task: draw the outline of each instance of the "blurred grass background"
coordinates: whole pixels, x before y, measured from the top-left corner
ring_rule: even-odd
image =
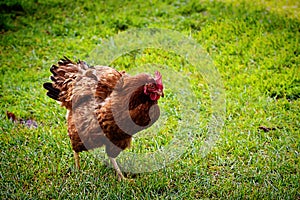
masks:
[[[300,74],[299,63],[299,37],[300,31],[299,2],[293,1],[220,1],[104,1],[91,2],[83,1],[47,1],[5,0],[0,2],[0,82],[0,144],[1,148],[0,165],[0,198],[5,199],[27,199],[31,198],[54,199],[183,199],[199,198],[220,199],[226,198],[241,199],[299,199],[299,152],[300,148],[299,119]],[[157,172],[138,174],[126,174],[130,178],[134,178],[134,183],[123,182],[118,184],[113,170],[107,167],[88,153],[82,153],[82,169],[79,173],[74,169],[73,156],[65,124],[65,111],[45,95],[42,83],[48,80],[50,73],[48,68],[64,55],[68,56],[72,59],[85,59],[93,49],[105,39],[132,28],[147,28],[170,28],[194,39],[210,54],[216,67],[220,72],[226,93],[226,119],[220,138],[212,151],[205,157],[200,157],[201,138],[193,143],[187,152],[175,163]],[[21,124],[12,123],[6,116],[6,111],[12,112],[17,116],[24,119],[34,119],[38,124],[38,128],[29,128]],[[175,56],[165,56],[169,66],[181,65],[181,61]],[[136,63],[141,64],[142,60],[124,60],[117,63],[120,67]],[[202,92],[203,87],[195,80],[191,82]],[[145,59],[154,59],[159,60],[161,55],[155,54]],[[259,129],[260,125],[270,129],[270,131]]]

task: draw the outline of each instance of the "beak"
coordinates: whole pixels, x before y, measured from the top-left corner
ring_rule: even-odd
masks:
[[[162,97],[164,97],[164,95],[163,91],[157,91],[157,94]]]

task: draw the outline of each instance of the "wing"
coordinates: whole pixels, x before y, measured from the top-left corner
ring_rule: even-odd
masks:
[[[141,74],[134,76],[127,76],[123,78],[122,83],[114,90],[110,96],[110,100],[99,109],[97,113],[98,114],[98,118],[103,129],[108,129],[112,131],[107,131],[107,137],[113,140],[119,140],[123,138],[126,138],[150,126],[159,118],[160,112],[156,102],[150,100],[149,96],[144,94],[144,85],[149,82],[153,81],[149,75],[145,74]]]
[[[90,68],[80,75],[78,75],[73,86],[72,103],[72,123],[75,124],[78,135],[83,143],[86,149],[91,149],[102,146],[103,144],[107,143],[107,139],[99,123],[98,117],[96,114],[96,110],[101,108],[110,97],[111,93],[118,84],[122,76],[122,74],[112,68],[103,66],[94,66],[96,67]]]

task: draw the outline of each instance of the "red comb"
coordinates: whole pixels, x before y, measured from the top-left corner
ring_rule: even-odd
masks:
[[[156,71],[155,74],[155,78],[156,84],[161,86],[162,87],[163,86],[162,81],[162,76],[159,71]]]

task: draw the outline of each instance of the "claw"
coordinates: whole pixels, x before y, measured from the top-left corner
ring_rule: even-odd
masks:
[[[121,181],[126,179],[123,175],[115,159],[116,158],[109,157],[110,160],[113,166],[117,173],[118,177],[118,181]]]

